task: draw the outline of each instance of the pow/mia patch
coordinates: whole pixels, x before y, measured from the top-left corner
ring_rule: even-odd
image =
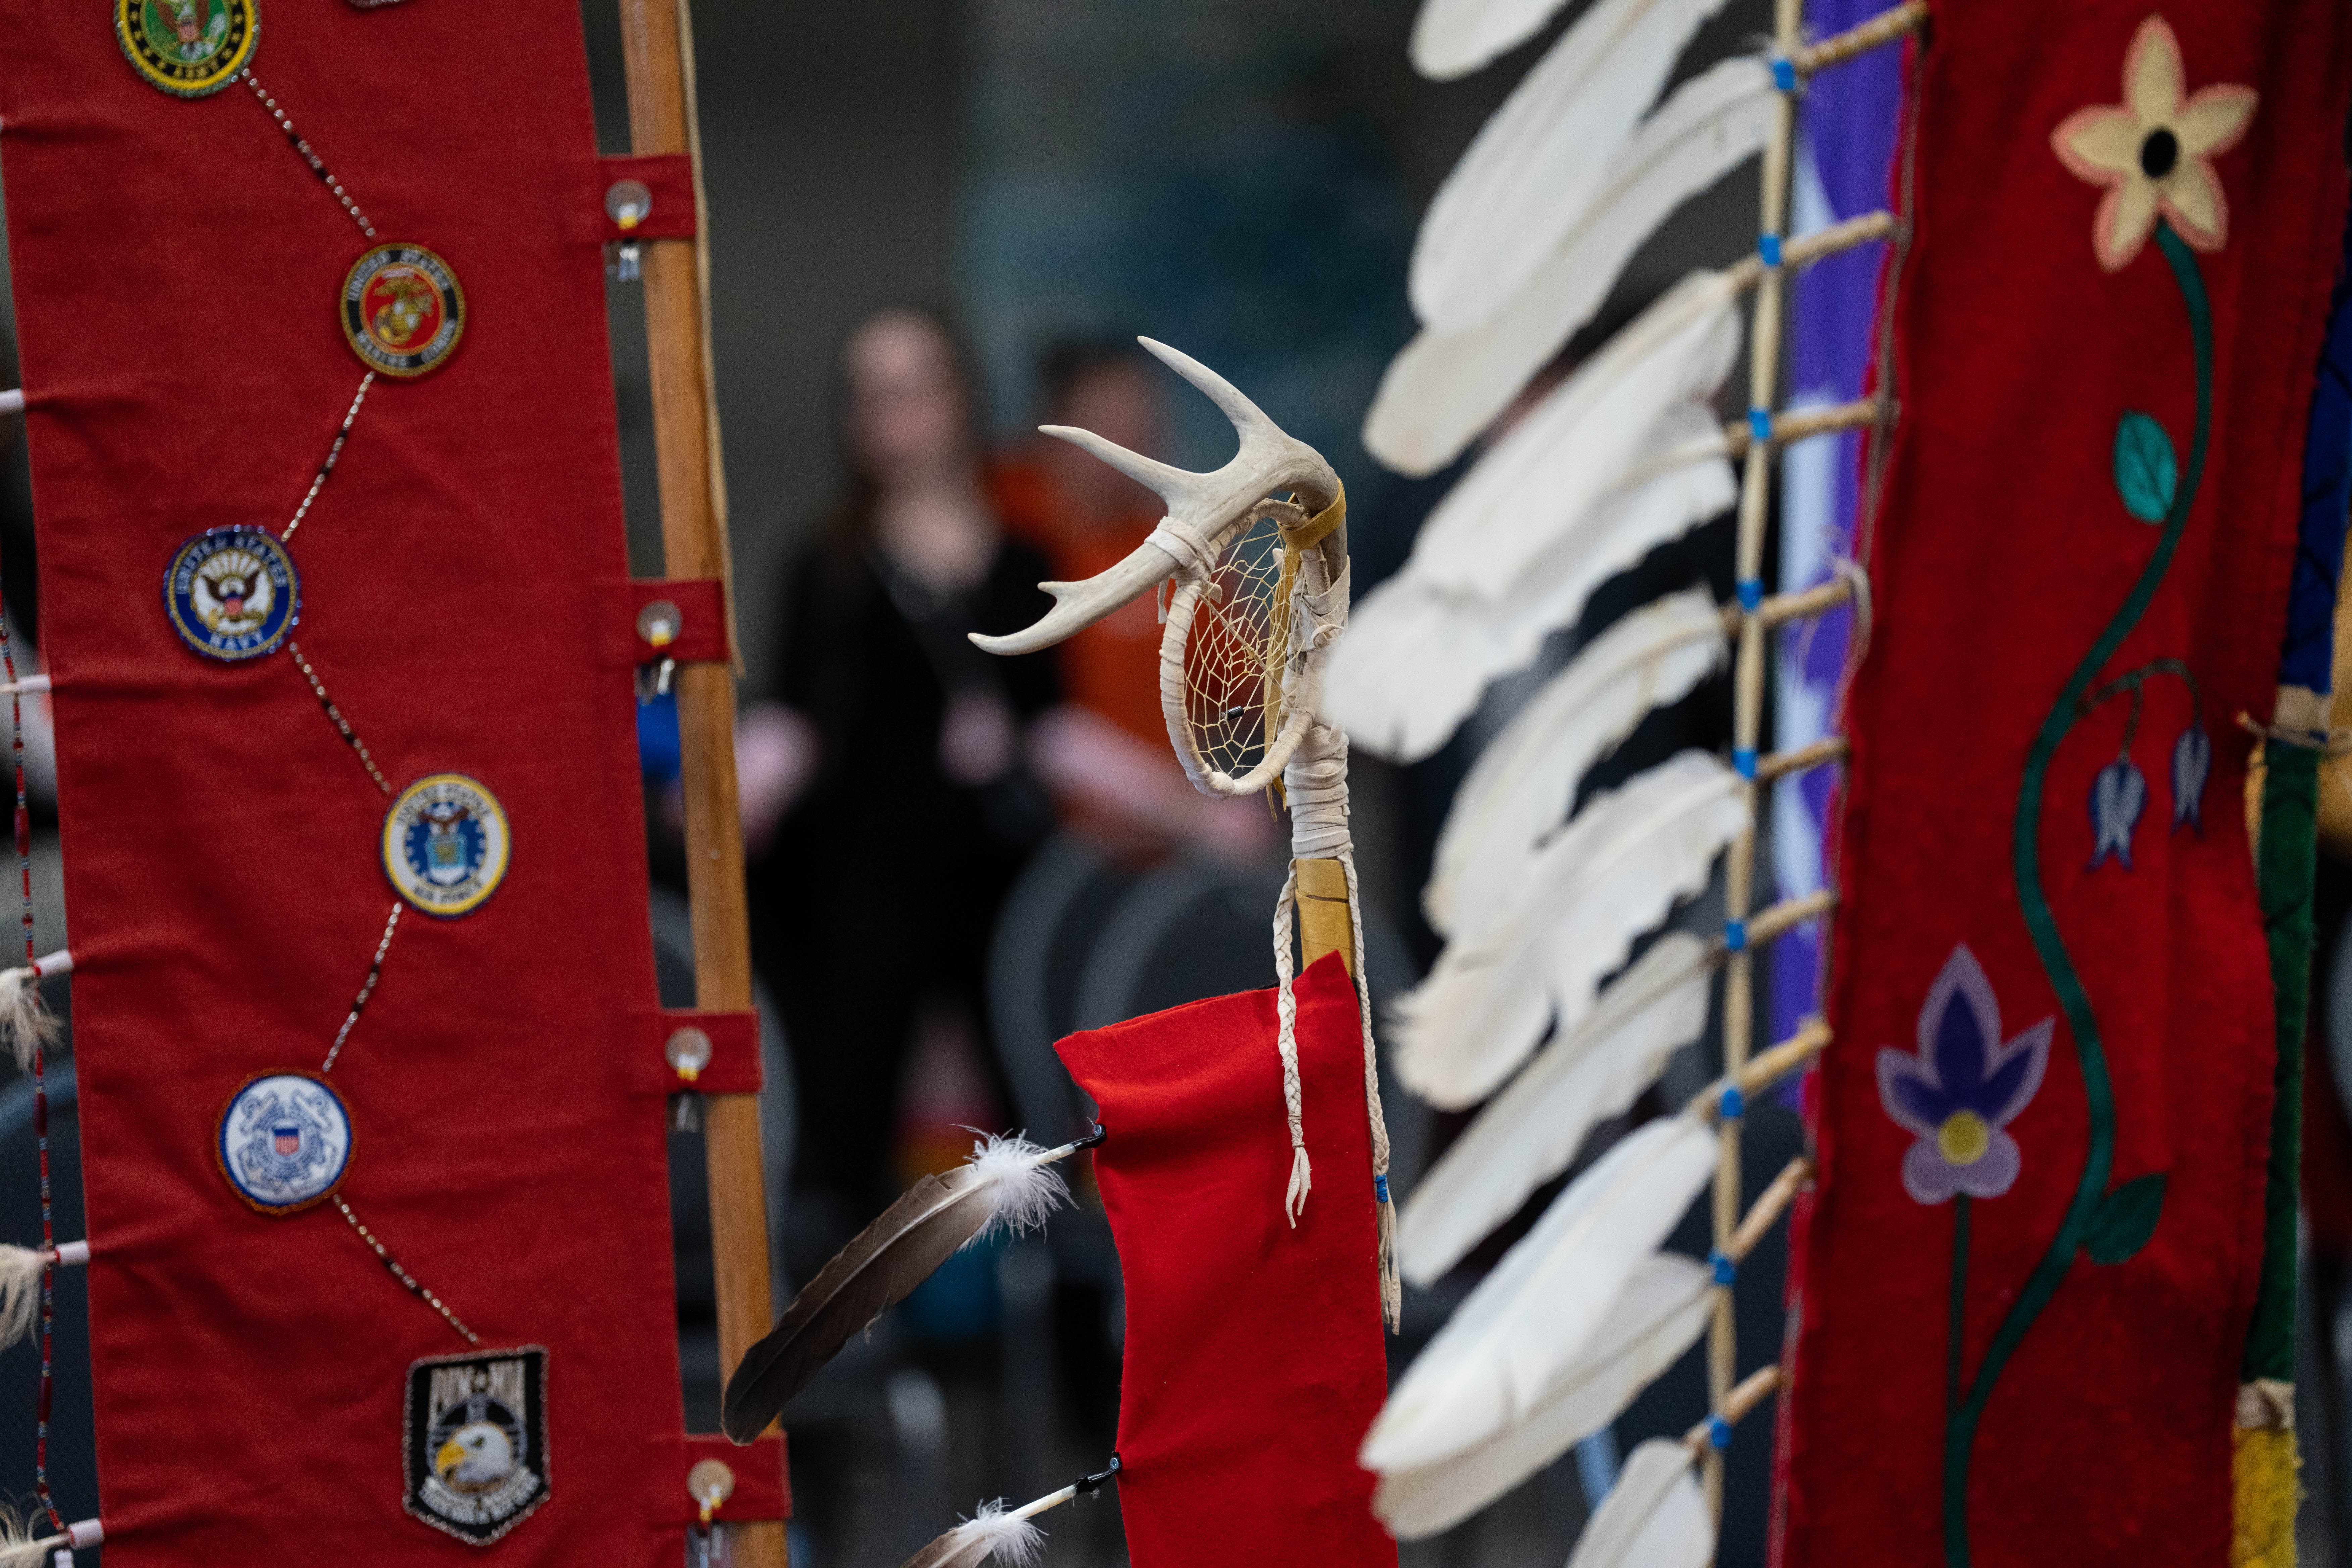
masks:
[[[287,1215],[304,1209],[331,1194],[348,1171],[353,1141],[350,1114],[335,1091],[322,1079],[303,1072],[261,1074],[242,1084],[221,1114],[216,1142],[216,1162],[225,1177],[242,1201],[264,1214]]]
[[[401,794],[383,820],[382,853],[385,871],[402,898],[425,913],[451,919],[469,911],[491,896],[507,870],[510,842],[506,816],[497,799],[478,783],[459,773],[440,773],[418,780]]]
[[[209,95],[228,85],[249,62],[258,39],[257,0],[114,0],[117,39],[130,61],[145,81],[167,93],[191,99]]]
[[[548,1499],[551,1486],[546,1437],[545,1381],[548,1352],[541,1346],[428,1358],[412,1363],[407,1375],[404,1415],[404,1509],[425,1524],[478,1545],[496,1542]]]
[[[236,526],[209,530],[183,543],[170,563],[163,584],[164,605],[174,631],[190,648],[205,658],[237,663],[274,652],[299,617],[299,580],[289,554],[277,538],[262,529]]]
[[[422,247],[394,244],[378,247],[362,256],[348,273],[340,300],[342,326],[352,349],[367,365],[383,374],[403,378],[422,376],[443,363],[457,348],[467,324],[464,294],[454,272],[441,258]]]

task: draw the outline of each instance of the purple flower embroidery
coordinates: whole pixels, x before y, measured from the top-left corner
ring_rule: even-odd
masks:
[[[2201,795],[2210,768],[2211,744],[2201,726],[2193,723],[2180,734],[2174,749],[2171,766],[2174,805],[2173,826],[2176,830],[2184,823],[2201,831]]]
[[[2147,788],[2144,773],[2126,756],[2103,767],[2095,777],[2090,805],[2095,840],[2089,868],[2095,868],[2111,855],[2119,859],[2126,871],[2132,868],[2130,837],[2146,806]]]
[[[1922,1204],[1938,1204],[1961,1192],[1979,1198],[1999,1197],[2013,1184],[2022,1164],[2019,1146],[2005,1128],[2029,1102],[2043,1079],[2055,1021],[2047,1017],[2002,1045],[1996,997],[1980,965],[1965,944],[1958,945],[1927,994],[1919,1017],[1917,1055],[1882,1048],[1876,1061],[1882,1101],[1892,1120],[1919,1139],[1904,1156],[1902,1179],[1907,1194]]]

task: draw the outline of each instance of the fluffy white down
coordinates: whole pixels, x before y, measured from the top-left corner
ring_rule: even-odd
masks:
[[[1070,1202],[1065,1180],[1055,1164],[1045,1162],[1049,1151],[1020,1136],[985,1135],[975,1143],[970,1163],[977,1182],[988,1184],[991,1218],[967,1243],[967,1247],[999,1234],[1016,1235],[1042,1227],[1054,1210]]]
[[[1042,1556],[1045,1532],[1032,1521],[1007,1514],[1001,1499],[981,1504],[974,1518],[959,1525],[953,1533],[961,1539],[940,1568],[976,1568],[992,1556],[1010,1568],[1031,1568]]]

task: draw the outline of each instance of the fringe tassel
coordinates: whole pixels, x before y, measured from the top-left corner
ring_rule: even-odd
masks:
[[[59,1023],[47,1007],[39,989],[40,966],[14,967],[0,972],[0,1036],[4,1036],[21,1072],[31,1073],[36,1055],[56,1043],[60,1034]]]
[[[1294,1157],[1285,1201],[1285,1213],[1294,1229],[1311,1187],[1311,1167],[1303,1135],[1303,1107],[1296,1031],[1297,1003],[1293,987],[1294,964],[1292,954],[1293,919],[1297,891],[1297,874],[1294,863],[1278,900],[1274,929],[1278,992],[1277,1003],[1278,1021],[1277,1048],[1282,1065],[1286,1117]]]
[[[2297,1554],[2294,1531],[2300,1495],[2298,1447],[2293,1429],[2233,1427],[2233,1525],[2230,1563],[2232,1568],[2294,1568]]]

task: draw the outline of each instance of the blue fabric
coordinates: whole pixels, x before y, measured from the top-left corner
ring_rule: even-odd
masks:
[[[2331,303],[2329,323],[2314,388],[2304,466],[2298,552],[2290,587],[2287,626],[2281,654],[2279,682],[2324,693],[2331,689],[2334,611],[2343,562],[2347,510],[2352,510],[2352,217],[2348,217]]]
[[[666,784],[680,775],[682,765],[682,743],[675,693],[663,693],[650,701],[641,703],[636,710],[638,740],[642,776],[654,783]]]

